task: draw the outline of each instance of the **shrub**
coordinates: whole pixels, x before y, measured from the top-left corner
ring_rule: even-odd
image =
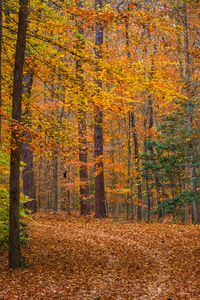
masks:
[[[1,151],[0,152],[0,251],[3,251],[7,249],[8,245],[9,223],[9,184],[8,186],[9,178],[9,155],[6,154]],[[24,243],[27,239],[27,225],[26,218],[27,216],[25,208],[22,205],[20,208],[20,215],[21,219],[20,222],[21,226],[20,239],[21,243]],[[25,202],[29,200],[28,197],[27,197],[22,194],[20,198],[21,203]]]

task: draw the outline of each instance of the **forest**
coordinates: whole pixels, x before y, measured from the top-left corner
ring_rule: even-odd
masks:
[[[199,270],[200,176],[200,0],[0,0],[0,299],[24,299],[159,300],[197,300],[200,293]]]

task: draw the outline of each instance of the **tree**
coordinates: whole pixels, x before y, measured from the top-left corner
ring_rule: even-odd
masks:
[[[30,104],[30,100],[33,82],[34,77],[34,73],[33,72],[29,70],[25,76],[23,78],[23,92],[26,97],[27,104],[25,105],[25,109],[23,113],[23,122],[27,130],[24,134],[24,141],[22,147],[22,159],[25,164],[22,175],[23,179],[23,194],[28,197],[29,197],[30,200],[25,203],[25,207],[29,209],[32,213],[36,212],[37,209],[35,196],[35,184],[34,175],[33,156],[33,152],[30,146],[31,138],[30,134],[28,132],[31,128],[31,117]]]
[[[139,165],[139,152],[138,137],[136,125],[136,121],[134,109],[134,104],[132,101],[130,104],[130,110],[128,114],[128,130],[129,128],[128,137],[128,173],[130,193],[129,198],[130,196],[131,214],[131,219],[133,222],[134,218],[134,214],[133,193],[133,179],[131,175],[131,166],[133,169],[132,156],[132,145],[133,143],[134,153],[135,167],[137,175],[136,174],[137,190],[137,201],[138,209],[137,213],[138,217],[138,221],[141,221],[142,215],[142,209],[141,205],[142,195],[142,188],[141,181],[139,177],[140,166]],[[130,35],[129,31],[130,15],[129,17],[130,9],[130,5],[128,8],[127,15],[125,18],[125,34],[126,38],[127,58],[130,65],[131,58],[130,43]],[[131,144],[131,137],[133,142]]]
[[[193,131],[193,106],[192,102],[190,98],[192,94],[191,70],[191,60],[189,46],[189,28],[187,7],[187,3],[183,3],[183,15],[184,37],[184,47],[185,69],[185,79],[187,102],[187,128],[189,137],[191,140],[191,138]],[[188,169],[189,167],[190,181],[190,188],[193,193],[196,189],[195,178],[195,170],[193,154],[193,148],[194,148],[191,141],[190,140],[188,154],[189,158],[189,164]],[[193,200],[192,203],[193,214],[193,218],[194,224],[199,224],[200,222],[200,218],[198,208],[198,206],[195,200]]]
[[[22,147],[20,139],[20,126],[22,114],[22,103],[23,81],[23,72],[25,56],[26,42],[28,19],[28,10],[29,0],[20,0],[19,3],[18,26],[17,39],[15,57],[14,73],[13,86],[12,109],[12,117],[11,140],[10,169],[10,207],[9,230],[9,268],[17,268],[21,266],[20,247],[20,221],[19,212],[20,190],[20,170],[21,148]]]
[[[87,128],[86,109],[84,101],[85,96],[82,92],[84,89],[84,84],[83,71],[82,62],[80,58],[76,60],[76,70],[77,84],[80,85],[80,96],[81,98],[79,102],[78,115],[78,123],[79,145],[79,153],[80,167],[79,171],[80,179],[80,211],[81,215],[88,215],[90,211],[90,206],[88,202],[89,193],[88,180],[88,169],[87,165],[88,161],[88,156],[87,133]],[[80,51],[84,51],[84,39],[83,35],[84,33],[83,26],[81,26],[81,21],[77,21],[78,38],[77,45],[77,49]],[[78,6],[83,9],[83,1],[78,1]]]
[[[94,123],[95,121],[94,130],[94,146],[95,168],[95,216],[98,218],[102,218],[106,217],[105,191],[104,182],[103,149],[103,111],[100,103],[95,104]],[[104,30],[103,25],[100,20],[97,20],[96,25],[95,48],[95,52],[97,60],[102,60],[102,55],[101,47],[103,44],[103,32]],[[98,18],[98,13],[102,11],[103,5],[103,0],[95,0],[95,9],[97,13]],[[97,97],[99,97],[102,89],[102,80],[99,78],[96,80],[97,92]],[[97,74],[97,78],[100,76],[98,74],[101,70],[100,66],[97,66],[96,70]]]

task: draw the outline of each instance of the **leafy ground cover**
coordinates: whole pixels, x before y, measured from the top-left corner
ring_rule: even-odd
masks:
[[[31,240],[23,250],[23,254],[26,258],[26,268],[12,271],[7,269],[7,259],[5,255],[0,256],[0,299],[23,299],[78,299],[105,300],[109,299],[164,300],[199,300],[200,289],[199,274],[199,236],[199,227],[192,225],[188,226],[160,224],[123,224],[115,223],[110,220],[97,220],[90,218],[83,218],[61,214],[38,213],[30,223],[30,232]]]

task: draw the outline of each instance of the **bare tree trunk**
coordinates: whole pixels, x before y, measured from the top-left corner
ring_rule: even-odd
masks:
[[[153,119],[153,103],[151,95],[149,95],[148,104],[148,128],[150,131],[153,127],[154,120]],[[148,175],[147,176],[148,197],[148,219],[149,223],[151,219],[150,213],[151,215],[151,208],[153,205],[153,195],[152,191],[150,191],[149,183],[150,177],[149,170],[147,170]],[[147,153],[149,150],[149,155],[150,157],[148,159],[152,160],[154,155],[153,147],[151,143],[150,142],[147,146]],[[150,140],[148,141],[151,141],[151,137],[150,135]]]
[[[23,194],[29,197],[31,199],[26,203],[24,205],[25,207],[29,209],[32,213],[36,212],[37,208],[36,204],[35,185],[34,175],[33,166],[33,153],[28,144],[26,142],[22,147],[22,159],[24,163],[25,161],[26,166],[24,167],[23,174]]]
[[[60,190],[59,179],[60,161],[60,156],[57,150],[56,152],[55,150],[52,162],[52,169],[53,177],[52,181],[53,185],[53,210],[56,212],[60,211]]]
[[[146,172],[146,184],[147,192],[148,212],[148,222],[150,222],[151,218],[150,213],[151,215],[151,208],[153,205],[154,200],[150,185],[150,175],[149,168],[147,165]],[[153,128],[154,124],[154,118],[153,99],[151,93],[149,93],[148,97],[147,106],[148,104],[147,112],[148,116],[147,117],[147,124],[145,124],[145,131],[146,129],[146,125],[151,133],[151,129]],[[153,160],[154,156],[154,151],[153,146],[151,142],[152,137],[150,132],[150,137],[149,135],[148,140],[149,143],[147,145],[147,139],[145,142],[145,153],[146,153],[148,157],[146,158],[149,160]],[[149,74],[149,80],[153,79],[154,71],[154,56],[156,52],[157,48],[154,42],[152,54],[150,54],[151,58],[151,66]],[[152,38],[151,33],[148,25],[147,29],[147,33],[150,46],[152,43]]]
[[[19,0],[19,6],[18,29],[17,38],[15,60],[13,87],[12,112],[11,145],[10,168],[10,205],[9,228],[9,268],[15,268],[20,267],[21,263],[20,248],[20,226],[19,213],[20,191],[20,168],[21,148],[21,144],[19,136],[20,134],[19,130],[16,129],[16,123],[19,124],[21,123],[22,110],[23,70],[25,56],[26,40],[27,26],[28,12],[28,8],[29,0]]]
[[[150,221],[150,216],[152,204],[152,194],[150,184],[150,174],[148,165],[146,165],[145,168],[145,174],[144,176],[146,189],[147,201],[147,219],[149,223]],[[149,146],[147,142],[147,138],[145,135],[144,146],[145,160],[148,161],[149,159]],[[151,125],[150,124],[150,119],[148,122],[148,118],[145,118],[144,123],[144,132],[146,132],[147,128],[147,122],[148,124],[148,130]],[[148,113],[149,107],[149,101],[148,103],[148,107],[147,112],[149,118],[149,111]]]
[[[128,135],[127,133],[128,141],[128,169],[127,176],[128,174],[129,191],[128,196],[130,205],[131,213],[131,222],[135,221],[134,220],[134,212],[133,193],[133,179],[131,174],[131,170],[133,166],[132,163],[132,145],[131,140],[132,134],[131,136],[132,130],[132,124],[133,126],[132,120],[134,113],[135,112],[131,111],[128,114]],[[125,19],[125,30],[126,40],[127,54],[127,58],[129,59],[129,63],[131,58],[130,47],[129,26],[129,17],[128,15]]]
[[[42,207],[42,198],[41,194],[42,188],[42,158],[39,158],[37,165],[37,173],[36,180],[37,178],[36,189],[36,195],[38,203],[38,208],[41,209]]]
[[[134,220],[134,211],[133,194],[133,179],[131,174],[132,164],[132,152],[131,145],[132,147],[131,140],[131,114],[129,111],[128,118],[128,130],[127,134],[128,140],[128,154],[127,171],[128,183],[129,187],[128,198],[130,206],[130,214],[131,222],[135,221]]]
[[[88,215],[90,211],[90,206],[88,202],[89,191],[88,180],[88,171],[87,164],[88,160],[87,145],[86,135],[87,129],[86,120],[86,116],[85,112],[79,110],[79,125],[78,123],[79,131],[79,160],[81,164],[80,167],[79,171],[81,184],[80,189],[80,211],[81,215]]]
[[[139,175],[140,170],[139,153],[138,137],[137,134],[135,122],[135,116],[134,111],[131,115],[131,123],[133,139],[134,149],[134,156],[136,168],[137,175],[136,176],[137,189],[138,203],[138,221],[140,222],[142,219],[142,205],[141,207],[142,201],[142,184],[140,178],[140,173]]]
[[[80,164],[79,173],[81,185],[80,186],[80,214],[87,216],[90,212],[90,206],[88,200],[89,193],[88,178],[88,169],[87,165],[88,161],[88,156],[87,135],[87,131],[86,114],[84,101],[81,97],[78,112],[78,123],[79,145],[79,158]],[[84,87],[83,69],[81,59],[76,59],[76,74],[77,82],[80,86],[80,91],[83,91]],[[81,22],[77,22],[77,26],[79,34],[77,46],[78,50],[84,50],[84,42],[83,37],[84,31],[80,23]],[[83,7],[83,1],[80,0],[77,5],[80,7]],[[80,97],[82,96],[80,92]]]
[[[106,213],[105,194],[104,181],[103,162],[102,158],[103,152],[103,130],[102,126],[103,118],[103,114],[99,108],[95,108],[95,121],[96,123],[94,127],[94,133],[95,137],[94,146],[94,153],[96,162],[95,163],[95,173],[96,171],[95,178],[95,215],[97,218],[101,218],[106,217]]]
[[[52,206],[53,210],[56,212],[60,211],[61,207],[61,190],[59,177],[60,171],[60,164],[61,160],[60,153],[60,141],[62,124],[62,120],[64,113],[64,107],[59,107],[59,105],[60,101],[64,94],[64,90],[61,84],[62,80],[62,76],[60,75],[58,76],[59,82],[62,92],[60,97],[58,96],[55,100],[55,95],[54,91],[58,89],[58,83],[55,83],[54,78],[54,74],[52,74],[52,83],[51,85],[52,89],[51,98],[52,102],[56,101],[57,105],[57,108],[55,112],[55,117],[54,122],[52,129],[55,135],[55,144],[56,144],[52,154],[53,154],[52,161],[52,193],[53,197]],[[55,68],[54,72],[57,69]]]
[[[34,169],[33,164],[33,152],[30,147],[29,143],[31,142],[31,138],[28,132],[24,132],[24,136],[26,140],[23,144],[22,147],[22,159],[25,164],[22,175],[23,179],[23,193],[30,198],[30,199],[31,200],[24,204],[25,207],[29,209],[32,213],[36,212],[37,208],[36,202],[35,187]],[[32,72],[28,72],[28,73],[24,78],[24,93],[28,99],[30,98],[32,89],[33,79],[33,74]],[[30,127],[31,127],[31,112],[28,106],[28,104],[23,114],[23,122]]]
[[[68,187],[66,191],[65,189],[65,197],[64,208],[70,216],[72,207],[71,195],[69,187]],[[71,172],[71,166],[69,165],[67,169],[68,170],[64,172],[64,181],[65,179],[68,183],[70,182]]]
[[[103,156],[103,112],[99,104],[95,106],[94,115],[95,124],[94,127],[94,146],[95,168],[95,216],[98,218],[102,218],[106,217],[105,189],[104,184]],[[100,47],[103,45],[103,26],[99,20],[96,23],[95,51],[96,57],[97,59],[101,59],[102,55]],[[95,8],[97,13],[102,10],[103,6],[103,0],[95,0]],[[97,89],[97,93],[101,92],[102,86],[102,82],[101,78],[96,80]],[[96,69],[97,74],[102,70],[98,66]]]

